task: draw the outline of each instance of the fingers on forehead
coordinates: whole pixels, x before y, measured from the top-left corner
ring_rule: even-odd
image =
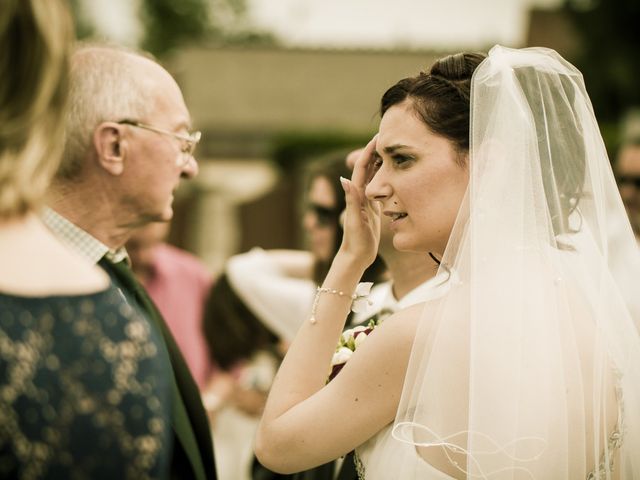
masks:
[[[372,177],[373,161],[375,157],[375,149],[377,134],[367,145],[362,152],[360,156],[356,161],[353,172],[352,179],[354,183],[363,185]]]

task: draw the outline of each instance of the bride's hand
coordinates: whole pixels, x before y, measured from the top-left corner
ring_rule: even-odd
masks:
[[[368,267],[375,259],[378,249],[380,237],[380,206],[378,202],[368,200],[365,195],[366,186],[375,173],[375,150],[377,134],[366,146],[355,163],[351,180],[340,178],[345,193],[346,205],[343,228],[344,232],[340,252],[348,255],[362,263],[364,269]]]

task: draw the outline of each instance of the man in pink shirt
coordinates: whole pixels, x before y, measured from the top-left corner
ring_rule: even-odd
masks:
[[[159,222],[150,224],[135,232],[126,245],[132,264],[132,269],[153,300],[165,319],[183,355],[198,386],[203,389],[212,372],[212,367],[202,332],[203,309],[212,281],[211,274],[198,258],[185,251],[164,242],[169,228],[169,224]]]

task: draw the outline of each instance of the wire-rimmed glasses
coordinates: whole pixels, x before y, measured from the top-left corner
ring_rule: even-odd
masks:
[[[171,136],[181,141],[182,145],[181,147],[182,157],[181,161],[179,165],[181,167],[187,164],[190,159],[194,157],[195,150],[201,138],[201,131],[196,131],[186,135],[173,132],[133,120],[125,119],[117,122],[118,124],[122,124],[144,129],[158,133]]]

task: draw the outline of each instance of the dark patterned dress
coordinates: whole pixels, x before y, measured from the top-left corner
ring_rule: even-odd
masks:
[[[145,318],[126,304],[118,290],[111,287],[103,292],[76,296],[22,297],[0,293],[0,479],[166,479],[171,457],[169,365],[166,351]]]

